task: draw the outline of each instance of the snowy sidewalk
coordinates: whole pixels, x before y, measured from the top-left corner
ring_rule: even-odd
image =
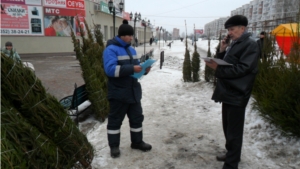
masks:
[[[211,100],[211,96],[213,91],[213,86],[207,83],[202,80],[196,83],[184,83],[182,80],[182,67],[185,49],[184,43],[179,41],[174,41],[171,49],[165,47],[165,60],[163,68],[159,70],[159,60],[156,62],[148,75],[143,77],[140,81],[143,91],[142,105],[145,118],[143,125],[144,138],[145,142],[152,144],[153,148],[150,152],[143,152],[130,149],[130,134],[128,118],[126,116],[121,129],[121,142],[120,146],[121,154],[120,158],[112,159],[110,156],[110,150],[108,146],[106,130],[107,120],[102,124],[91,118],[80,124],[80,127],[93,126],[92,129],[86,130],[88,139],[95,149],[95,155],[92,166],[96,169],[104,168],[111,169],[163,169],[167,168],[194,169],[194,168],[205,169],[222,168],[223,163],[215,160],[215,156],[225,151],[224,144],[225,144],[221,122],[221,105]],[[300,141],[295,139],[288,139],[280,136],[278,131],[275,128],[263,121],[256,111],[251,110],[250,102],[247,107],[246,114],[244,141],[242,153],[242,159],[238,168],[247,169],[263,169],[300,168]],[[155,47],[154,56],[158,60],[160,51],[158,47],[152,46]],[[205,42],[198,41],[198,46],[202,46],[205,50]],[[203,71],[205,65],[201,65],[201,71]]]

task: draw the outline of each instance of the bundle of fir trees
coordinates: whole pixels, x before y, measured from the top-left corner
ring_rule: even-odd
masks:
[[[259,72],[256,77],[255,84],[253,90],[252,95],[254,99],[254,107],[259,110],[262,116],[273,124],[277,126],[281,130],[283,134],[287,135],[300,137],[300,91],[300,65],[299,61],[300,57],[300,47],[299,43],[294,43],[293,50],[298,52],[292,52],[288,57],[288,62],[281,53],[278,57],[274,46],[275,44],[275,38],[269,36],[265,36],[264,45],[262,52],[262,57],[259,61]]]
[[[192,70],[192,78],[193,82],[196,82],[200,81],[199,73],[200,67],[200,56],[198,52],[197,51],[197,46],[196,39],[194,39],[194,52],[192,58],[192,66],[191,64]]]
[[[194,46],[194,51],[192,57],[192,62],[190,59],[190,54],[188,48],[187,37],[185,43],[186,47],[185,54],[183,65],[183,78],[184,82],[196,82],[200,81],[199,73],[200,67],[200,56],[198,52],[197,51],[197,46],[195,41]]]
[[[73,32],[72,33],[72,42],[73,40],[76,56],[79,60],[82,72],[82,76],[84,80],[86,85],[86,89],[88,93],[88,97],[91,102],[92,109],[95,116],[99,121],[104,121],[107,116],[109,112],[109,103],[107,99],[107,78],[104,71],[102,55],[104,50],[103,36],[98,27],[94,27],[94,37],[92,34],[85,20],[84,22],[86,27],[87,37],[84,31],[80,26],[80,31],[82,42],[82,46],[79,45]],[[78,24],[80,25],[79,20],[77,20]]]
[[[213,82],[214,80],[215,75],[214,77],[214,75],[215,71],[211,68],[206,65],[205,66],[205,72],[204,74],[206,83],[207,82]],[[208,39],[208,46],[207,57],[210,57],[211,59],[212,55],[212,54],[210,50],[210,39]]]
[[[70,168],[74,165],[74,161],[68,159],[68,155],[65,154],[60,147],[59,147],[50,139],[42,133],[35,127],[34,127],[11,105],[7,99],[2,94],[1,103],[1,168],[37,168],[35,169],[44,168]]]
[[[93,148],[87,140],[87,139],[79,130],[66,113],[64,109],[55,97],[47,93],[41,82],[30,69],[23,66],[21,62],[17,62],[1,53],[1,143],[1,167],[6,168],[89,168],[93,158]]]
[[[186,47],[185,52],[183,66],[183,78],[184,82],[192,82],[192,78],[191,73],[192,75],[191,71],[192,73],[191,65],[190,54],[188,48],[187,38],[186,37],[185,44]]]

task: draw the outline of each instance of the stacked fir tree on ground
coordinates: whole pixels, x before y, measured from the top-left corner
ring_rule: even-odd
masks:
[[[1,53],[1,143],[1,168],[85,168],[89,168],[93,158],[93,149],[87,139],[79,130],[69,117],[55,97],[47,93],[41,82],[30,69],[25,67],[19,62],[15,62],[10,58]]]
[[[104,121],[107,116],[109,112],[109,104],[107,98],[107,78],[104,71],[103,64],[102,55],[104,48],[103,38],[102,34],[99,29],[95,27],[94,38],[88,26],[85,21],[85,25],[87,32],[87,37],[85,37],[85,32],[80,28],[81,37],[82,41],[82,46],[79,45],[73,32],[72,37],[75,49],[76,56],[79,60],[82,71],[82,75],[85,82],[87,91],[88,93],[88,97],[91,102],[92,109],[95,115],[96,119],[101,120],[99,121]],[[81,22],[78,19],[77,22]]]
[[[186,46],[184,58],[183,67],[183,78],[184,82],[192,82],[191,70],[192,72],[191,65],[190,54],[188,49],[187,38],[186,39],[185,44]]]
[[[259,72],[256,77],[255,84],[253,90],[252,95],[254,99],[254,105],[256,109],[258,109],[262,116],[280,129],[281,129],[283,134],[287,135],[300,137],[300,126],[299,128],[300,120],[300,70],[300,44],[295,42],[292,49],[298,52],[293,52],[289,55],[287,61],[282,54],[276,55],[275,40],[270,36],[265,36],[264,43],[264,47],[262,50],[262,56],[259,62]],[[300,39],[300,33],[296,37]]]
[[[200,65],[200,56],[198,52],[197,51],[197,46],[196,39],[193,41],[195,41],[194,48],[194,52],[192,58],[192,76],[193,82],[197,82],[200,81],[199,75]]]
[[[214,80],[214,70],[206,65],[205,68],[205,80],[208,82],[213,82]],[[208,46],[207,57],[210,57],[211,59],[212,55],[210,49],[210,39],[208,39]]]

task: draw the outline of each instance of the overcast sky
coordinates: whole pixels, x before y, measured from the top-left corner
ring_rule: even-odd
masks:
[[[205,24],[210,22],[221,17],[230,16],[230,12],[243,5],[250,3],[251,0],[125,0],[125,11],[131,13],[140,12],[142,16],[142,19],[147,18],[150,22],[156,26],[161,26],[167,29],[167,31],[172,31],[174,27],[180,29],[180,34],[185,31],[185,19],[187,26],[187,32],[190,33],[193,29],[195,24],[196,29],[204,28]]]

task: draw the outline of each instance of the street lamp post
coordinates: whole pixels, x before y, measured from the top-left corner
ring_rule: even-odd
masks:
[[[144,56],[146,54],[145,51],[146,37],[146,27],[150,25],[150,21],[149,19],[147,24],[146,20],[142,20],[142,24],[144,27]]]
[[[163,46],[164,48],[165,36],[165,30],[167,29],[162,29],[163,33],[162,35],[163,41]]]
[[[136,33],[135,27],[136,29],[136,21],[140,21],[141,19],[141,14],[139,13],[140,14],[135,13],[134,15],[134,19],[133,16],[132,11],[130,14],[130,20],[135,19],[133,20],[134,22],[134,35],[133,33],[134,39],[134,46],[136,46],[136,40],[135,42],[136,36],[135,32]]]
[[[113,16],[113,34],[115,38],[115,17],[116,13],[122,13],[123,8],[124,6],[124,2],[123,4],[122,0],[121,1],[119,4],[119,6],[120,12],[116,12],[115,9],[115,7],[112,0],[110,0],[108,4],[109,10],[111,14],[112,12]]]
[[[160,48],[160,38],[162,27],[160,27],[159,30],[159,50]]]

